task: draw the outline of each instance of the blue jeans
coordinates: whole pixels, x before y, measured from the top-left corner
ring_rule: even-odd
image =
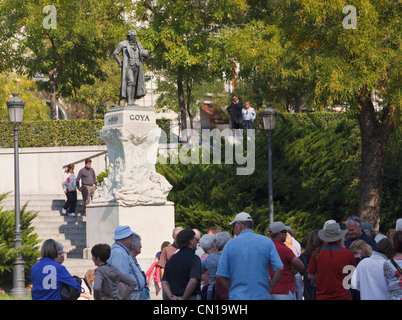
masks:
[[[77,192],[75,191],[68,191],[66,195],[67,196],[67,200],[63,208],[66,210],[70,209],[69,210],[69,213],[75,213],[75,209],[77,201]]]
[[[251,120],[243,120],[243,129],[252,129],[253,127],[253,121]]]
[[[271,294],[271,300],[296,300],[296,297],[294,292],[293,294],[290,290],[288,294]]]

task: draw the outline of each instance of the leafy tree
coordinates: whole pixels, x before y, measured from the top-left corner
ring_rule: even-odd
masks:
[[[191,99],[187,101],[190,114],[195,115],[200,108],[208,93],[208,100],[212,101],[212,108],[216,108],[217,111],[222,111],[221,106],[227,106],[230,99],[224,88],[224,81],[219,80],[209,82],[205,81],[194,84],[190,98]],[[156,102],[156,108],[161,109],[165,109],[168,105],[168,109],[178,112],[180,111],[178,105],[177,88],[169,82],[158,78],[156,92],[160,94]],[[228,119],[229,115],[225,110],[222,114],[222,119]]]
[[[102,118],[110,105],[117,105],[119,98],[121,76],[121,72],[114,59],[109,59],[102,64],[101,69],[105,76],[104,78],[97,78],[93,77],[93,83],[89,84],[85,84],[75,91],[75,96],[69,99],[73,102],[77,102],[83,104],[90,113],[92,119],[97,119]]]
[[[4,66],[7,62],[11,62],[13,67],[32,76],[37,72],[47,76],[50,80],[41,84],[50,94],[52,119],[56,120],[56,95],[69,96],[84,84],[94,84],[94,78],[104,78],[105,74],[101,67],[104,60],[109,56],[117,42],[124,38],[128,28],[125,23],[124,10],[130,11],[131,1],[125,0],[116,1],[102,0],[92,1],[70,0],[59,0],[51,7],[47,6],[49,1],[40,0],[36,1],[6,0],[0,3],[0,14],[3,22],[0,27],[1,33],[11,37],[1,44],[2,48],[7,49],[7,54],[0,58],[5,58],[0,64]]]
[[[360,126],[362,143],[359,214],[362,220],[378,225],[380,219],[381,193],[383,185],[383,164],[388,139],[396,123],[400,122],[401,108],[400,74],[401,66],[401,4],[393,0],[376,1],[364,0],[349,1],[289,0],[281,2],[252,0],[247,2],[244,26],[229,29],[224,32],[227,45],[225,47],[241,66],[240,75],[250,83],[259,93],[259,99],[277,103],[276,107],[286,108],[290,100],[294,100],[296,109],[300,108],[301,98],[310,109],[323,110],[329,106],[342,105],[358,118]],[[357,10],[357,28],[345,28],[344,20],[349,18],[342,12],[346,5],[353,5]],[[376,110],[372,98],[375,93],[380,99],[380,108]],[[236,38],[241,40],[242,46],[230,47]]]
[[[384,161],[384,182],[382,191],[381,214],[381,221],[380,230],[385,234],[390,229],[395,229],[395,220],[402,216],[402,193],[399,191],[402,190],[402,150],[401,146],[402,138],[402,129],[400,123],[395,129],[391,135],[387,146],[386,155]]]
[[[224,71],[228,74],[233,73],[233,62],[227,59],[216,31],[223,25],[234,23],[241,20],[241,13],[245,3],[241,0],[220,1],[178,0],[173,2],[168,0],[154,1],[145,0],[137,2],[135,17],[146,27],[141,28],[140,34],[143,45],[150,51],[151,55],[147,62],[150,67],[151,71],[162,72],[163,80],[176,88],[178,104],[180,112],[181,129],[187,129],[187,116],[189,116],[191,126],[194,115],[191,108],[193,88],[196,84],[221,78]]]
[[[50,120],[50,114],[48,106],[35,96],[36,84],[22,75],[11,72],[0,73],[0,120],[9,121],[8,112],[6,102],[12,98],[11,93],[19,93],[19,97],[26,102],[24,109],[24,121]]]
[[[337,103],[346,103],[357,116],[360,126],[362,143],[359,214],[362,220],[370,222],[378,226],[380,218],[381,194],[383,183],[383,165],[387,142],[396,122],[400,121],[402,95],[400,91],[401,50],[400,45],[402,32],[400,22],[402,15],[401,4],[392,0],[384,1],[361,0],[357,1],[339,1],[332,3],[313,0],[306,1],[294,0],[299,9],[292,16],[293,24],[288,26],[290,33],[294,35],[294,42],[299,45],[306,44],[307,40],[315,43],[315,47],[306,49],[311,57],[311,63],[315,76],[313,102],[317,105],[331,105]],[[357,11],[357,24],[355,29],[345,29],[343,21],[346,17],[342,10],[347,4],[355,7]],[[380,111],[376,111],[372,99],[374,91],[383,101]]]

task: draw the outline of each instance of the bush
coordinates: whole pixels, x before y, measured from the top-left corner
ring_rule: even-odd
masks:
[[[325,220],[332,219],[342,222],[350,215],[358,214],[361,153],[360,131],[357,121],[349,118],[347,114],[317,113],[305,114],[279,114],[277,128],[272,138],[274,215],[275,221],[281,221],[295,228],[297,232],[297,238],[303,243],[308,233],[314,229],[321,229]],[[218,225],[222,228],[230,231],[228,224],[238,212],[245,211],[251,214],[255,222],[255,231],[265,235],[269,226],[268,193],[268,146],[266,132],[260,132],[256,137],[256,167],[254,173],[248,176],[236,176],[236,165],[216,164],[157,164],[157,170],[174,186],[167,199],[175,203],[175,216],[177,224],[187,228],[197,228],[204,232],[213,225]],[[397,194],[400,178],[401,159],[400,154],[400,135],[394,135],[389,145],[393,149],[384,166],[384,200],[382,210],[387,213],[387,219],[394,224],[397,217],[401,215],[400,198]]]
[[[60,120],[56,121],[26,121],[21,124],[19,130],[19,147],[25,148],[30,147],[48,147],[71,146],[88,146],[105,144],[100,137],[99,131],[101,130],[104,124],[104,120]],[[13,127],[8,121],[0,121],[0,148],[14,148],[13,131]],[[161,119],[156,121],[160,127],[166,132],[168,141],[170,140],[170,124],[169,120]]]
[[[38,213],[33,211],[26,211],[26,204],[20,209],[20,222],[22,245],[18,250],[14,249],[15,216],[14,210],[4,210],[2,206],[0,206],[0,284],[12,282],[13,267],[13,263],[16,260],[18,253],[22,253],[22,258],[25,263],[25,279],[26,283],[30,283],[30,271],[32,266],[40,256],[39,248],[36,246],[39,242],[38,237],[31,225],[32,220],[36,217]],[[6,198],[8,194],[0,194],[0,203]]]
[[[19,147],[45,147],[68,146],[80,146],[99,145],[104,142],[100,139],[99,131],[102,129],[103,124],[103,120],[59,120],[57,121],[38,121],[24,122],[20,125],[19,140]],[[0,147],[5,148],[11,148],[14,146],[13,135],[13,128],[11,124],[2,120],[0,123]]]

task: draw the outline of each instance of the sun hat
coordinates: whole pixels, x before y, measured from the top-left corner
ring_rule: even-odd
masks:
[[[341,230],[339,223],[332,223],[327,225],[325,229],[322,229],[318,231],[318,235],[321,240],[328,242],[335,242],[341,239],[345,236],[348,231],[349,230]]]
[[[323,229],[326,229],[329,224],[336,223],[336,221],[334,220],[327,220],[324,224]]]
[[[292,228],[289,226],[287,226],[282,223],[283,222],[277,221],[270,224],[269,228],[269,232],[272,234],[278,233],[282,231],[283,230],[289,231]]]
[[[237,214],[232,222],[229,223],[230,226],[236,222],[240,222],[253,221],[251,216],[247,213],[246,212],[242,212],[238,214]]]
[[[128,226],[118,226],[117,228],[116,226],[115,233],[113,239],[115,240],[119,240],[127,238],[133,234],[135,233],[129,228],[131,227]]]
[[[364,230],[369,230],[376,233],[377,231],[378,233],[378,231],[374,229],[371,223],[365,222],[361,224],[361,229]]]

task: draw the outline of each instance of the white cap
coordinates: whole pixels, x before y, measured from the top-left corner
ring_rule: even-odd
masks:
[[[402,230],[402,218],[399,218],[396,223],[396,231]]]
[[[253,221],[251,216],[247,213],[245,212],[241,212],[235,216],[235,219],[231,222],[228,224],[230,225],[234,224],[236,222],[242,222],[249,221]]]

